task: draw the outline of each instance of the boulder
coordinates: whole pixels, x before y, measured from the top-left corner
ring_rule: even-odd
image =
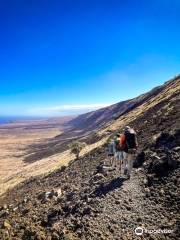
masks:
[[[55,192],[55,196],[59,197],[62,196],[62,189],[60,188],[58,189],[56,189]]]
[[[62,192],[60,188],[55,191],[56,190],[54,190],[46,192],[43,192],[38,195],[38,199],[42,201],[44,203],[48,201],[48,200],[53,198],[54,197],[60,197],[62,194]]]

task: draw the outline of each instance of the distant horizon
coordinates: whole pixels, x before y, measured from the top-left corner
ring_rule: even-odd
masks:
[[[11,119],[8,121],[19,120],[34,120],[43,119],[56,118],[71,117],[80,115],[95,111],[121,102],[130,100],[146,93],[157,87],[161,86],[166,83],[166,82],[174,79],[175,77],[180,75],[180,74],[176,74],[176,75],[170,78],[163,82],[163,84],[155,86],[147,91],[140,94],[132,98],[130,98],[117,102],[109,104],[97,104],[96,108],[93,108],[96,106],[90,104],[86,105],[88,104],[76,105],[77,104],[71,105],[57,106],[54,108],[64,108],[64,110],[72,109],[76,112],[72,113],[71,111],[71,114],[69,113],[62,115],[61,115],[57,113],[54,115],[42,115],[42,113],[39,115],[16,115],[18,114],[12,115],[14,114],[8,115],[1,115],[0,113],[0,124],[3,117],[5,120]],[[50,113],[53,109],[49,108]],[[86,109],[87,107],[88,105],[90,109]],[[40,109],[37,109],[37,111],[40,111]],[[44,109],[47,111],[47,108]],[[43,107],[42,110],[43,112]],[[79,112],[80,111],[81,109],[81,112]],[[78,112],[77,111],[78,109]]]

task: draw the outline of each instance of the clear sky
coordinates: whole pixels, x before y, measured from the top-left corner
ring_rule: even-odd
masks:
[[[78,113],[97,108],[126,99],[134,97],[162,83],[180,72],[180,0],[128,0],[124,1],[112,0],[18,0],[0,0],[0,115],[61,115]]]

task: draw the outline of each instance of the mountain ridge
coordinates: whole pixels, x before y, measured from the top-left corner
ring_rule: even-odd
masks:
[[[123,101],[120,102],[98,110],[88,113],[82,114],[71,120],[70,122],[73,126],[82,128],[87,125],[88,125],[90,129],[94,127],[96,126],[92,125],[90,124],[94,123],[97,127],[101,127],[109,121],[112,120],[116,119],[121,115],[125,114],[127,110],[128,111],[131,110],[139,105],[144,101],[146,101],[150,98],[159,93],[166,85],[170,84],[174,81],[178,80],[180,76],[180,75],[177,75],[177,76],[171,79],[163,84],[159,86],[155,87],[149,91],[138,96],[134,98]]]

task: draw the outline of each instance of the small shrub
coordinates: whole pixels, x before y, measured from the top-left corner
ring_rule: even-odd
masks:
[[[77,141],[76,141],[74,142],[73,143],[69,145],[71,152],[71,153],[75,154],[77,160],[79,158],[80,152],[81,152],[84,147],[85,149],[86,143]]]

